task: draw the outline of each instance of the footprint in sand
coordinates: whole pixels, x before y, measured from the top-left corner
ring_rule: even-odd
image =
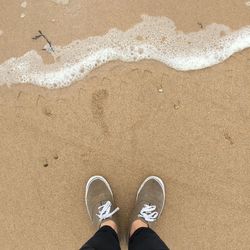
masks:
[[[109,133],[109,129],[105,121],[105,114],[104,109],[105,101],[108,97],[109,95],[107,90],[105,89],[100,89],[92,94],[91,107],[92,114],[94,119],[95,123],[102,128],[104,134],[108,134]]]

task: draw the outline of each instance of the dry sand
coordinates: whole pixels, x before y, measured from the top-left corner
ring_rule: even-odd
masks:
[[[91,175],[102,174],[111,182],[118,204],[121,208],[121,223],[124,230],[135,196],[135,191],[146,176],[154,174],[162,177],[167,184],[167,204],[156,230],[171,249],[249,249],[250,243],[250,87],[250,49],[235,55],[222,64],[204,70],[189,72],[178,72],[156,62],[125,63],[115,62],[105,65],[94,71],[84,80],[64,89],[50,90],[28,85],[4,86],[0,87],[0,160],[1,164],[0,179],[0,235],[1,249],[34,249],[39,250],[78,249],[93,233],[83,202],[84,183]],[[178,29],[185,31],[195,31],[201,28],[198,22],[206,25],[214,22],[226,24],[236,29],[250,23],[250,11],[243,0],[157,1],[144,0],[132,1],[82,1],[72,0],[68,6],[58,5],[50,1],[28,1],[25,10],[13,0],[2,0],[0,12],[2,35],[0,39],[0,58],[1,62],[12,56],[19,56],[32,48],[41,49],[45,41],[32,41],[31,37],[41,30],[56,44],[66,44],[74,39],[103,34],[111,27],[126,29],[139,21],[142,14],[167,16],[176,22]],[[52,60],[41,51],[47,61]],[[25,18],[20,18],[21,13],[25,13]]]

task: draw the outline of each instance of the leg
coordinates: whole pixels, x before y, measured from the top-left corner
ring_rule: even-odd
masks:
[[[90,240],[89,239],[80,250],[120,250],[119,240],[117,235],[116,231],[109,226],[104,226],[100,228]]]
[[[97,231],[93,237],[84,244],[81,250],[120,250],[119,240],[117,233],[118,232],[117,223],[116,213],[120,208],[114,208],[114,200],[112,191],[110,186],[104,178],[100,176],[94,176],[90,178],[86,186],[85,201],[88,213],[90,217],[92,222],[96,228]]]
[[[166,245],[155,232],[151,229],[147,227],[142,227],[138,229],[134,232],[134,234],[130,237],[129,244],[129,250],[169,250],[169,249]]]
[[[159,236],[151,229],[159,218],[163,210],[165,202],[165,187],[163,181],[159,178],[154,176],[150,176],[144,181],[137,192],[136,201],[135,207],[132,215],[131,224],[129,235],[130,235],[129,244],[129,250],[169,250],[165,243],[161,240]]]

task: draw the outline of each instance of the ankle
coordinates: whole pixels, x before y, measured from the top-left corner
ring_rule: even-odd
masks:
[[[114,230],[115,230],[116,233],[118,233],[118,228],[116,223],[112,220],[107,220],[103,222],[102,222],[100,226],[100,228],[104,226],[108,226],[112,228]]]
[[[132,236],[137,229],[142,228],[148,228],[148,224],[139,219],[138,219],[134,221],[131,226],[130,232],[130,236]]]

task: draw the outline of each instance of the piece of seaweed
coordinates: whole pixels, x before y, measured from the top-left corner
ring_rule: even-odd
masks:
[[[51,42],[49,40],[42,32],[41,30],[38,30],[39,35],[37,35],[34,37],[31,38],[34,40],[36,40],[42,37],[43,38],[44,38],[49,45],[51,51],[54,52],[54,49]],[[45,50],[47,49],[42,49]]]

